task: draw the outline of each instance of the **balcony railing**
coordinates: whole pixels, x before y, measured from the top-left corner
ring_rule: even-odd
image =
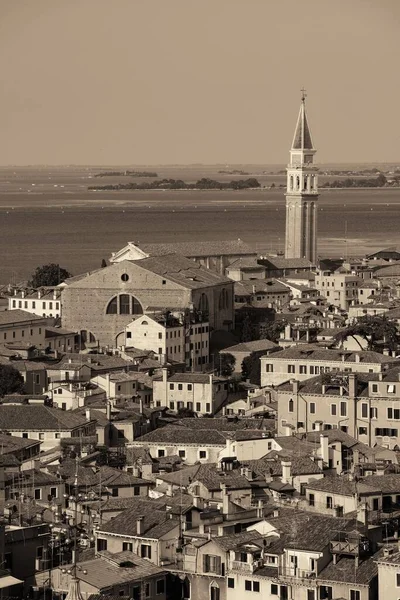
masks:
[[[304,580],[311,581],[316,579],[316,572],[311,570],[307,570],[296,567],[283,567],[278,569],[278,577],[283,580],[289,580],[293,582],[293,580]]]
[[[254,567],[252,563],[245,562],[239,561],[232,561],[231,566],[231,570],[239,571],[240,572],[250,574],[248,573],[253,573],[254,569]]]

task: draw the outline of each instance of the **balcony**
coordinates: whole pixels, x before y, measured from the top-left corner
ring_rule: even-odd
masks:
[[[283,567],[278,569],[278,574],[279,580],[292,584],[295,584],[296,581],[301,582],[303,585],[305,581],[311,586],[316,585],[316,572],[311,570],[307,570],[301,569],[297,567]]]
[[[253,573],[255,566],[251,563],[239,561],[232,561],[231,566],[231,570],[241,572],[239,573],[249,574]],[[258,562],[255,562],[256,566],[258,566]]]

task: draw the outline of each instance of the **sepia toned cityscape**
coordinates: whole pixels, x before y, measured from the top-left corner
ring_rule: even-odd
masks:
[[[311,0],[190,2],[182,0],[86,0],[66,3],[60,0],[0,1],[0,133],[0,600],[400,600],[400,177],[397,62],[400,50],[400,4],[395,0]]]

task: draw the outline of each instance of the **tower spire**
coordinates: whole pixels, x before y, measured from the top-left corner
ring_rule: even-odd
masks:
[[[305,258],[315,264],[316,260],[316,202],[318,198],[317,173],[318,169],[314,166],[313,161],[315,151],[305,108],[306,90],[302,87],[301,94],[301,102],[290,153],[290,162],[287,167],[286,222],[285,257],[290,258]]]

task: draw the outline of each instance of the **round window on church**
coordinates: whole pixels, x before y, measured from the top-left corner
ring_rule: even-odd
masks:
[[[124,272],[121,276],[121,280],[124,282],[127,282],[129,279],[129,275],[125,273]]]

